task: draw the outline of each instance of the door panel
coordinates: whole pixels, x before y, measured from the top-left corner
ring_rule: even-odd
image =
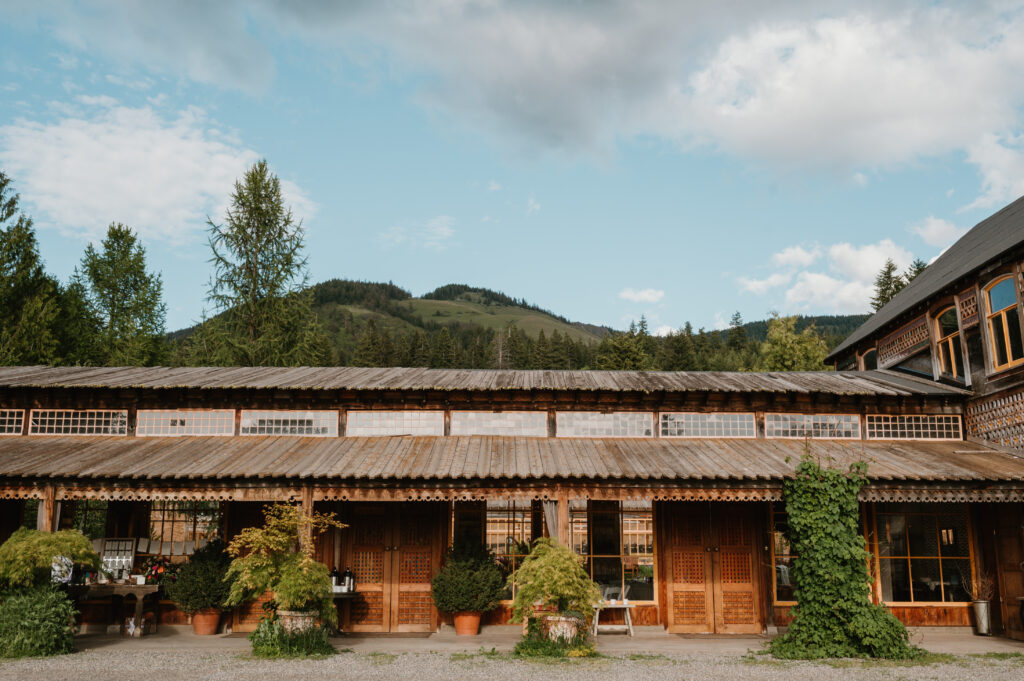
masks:
[[[716,632],[721,633],[760,633],[762,629],[758,611],[758,596],[755,560],[756,521],[749,508],[731,504],[712,506],[712,525],[717,534],[716,549],[714,553],[716,564],[715,576]]]
[[[671,513],[667,514],[668,522],[668,543],[670,552],[669,571],[669,601],[668,606],[670,630],[675,633],[709,633],[714,631],[714,610],[711,586],[712,568],[711,553],[705,549],[709,546],[706,506],[679,503],[670,505]]]
[[[427,632],[435,630],[430,581],[437,568],[435,564],[435,537],[437,533],[437,514],[433,504],[414,502],[402,504],[398,510],[397,526],[394,530],[395,539],[391,547],[392,574],[398,578],[391,580],[391,631],[402,632]]]
[[[345,628],[352,631],[373,632],[388,632],[390,623],[390,612],[385,603],[386,567],[386,560],[391,555],[386,550],[390,542],[391,524],[385,505],[380,504],[355,505],[352,510],[349,530],[351,541],[347,563],[352,569],[358,596],[352,601],[349,611],[349,619]]]

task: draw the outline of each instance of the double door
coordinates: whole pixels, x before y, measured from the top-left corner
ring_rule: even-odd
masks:
[[[756,545],[759,534],[760,520],[754,504],[740,503],[666,502],[659,514],[664,530],[663,541],[666,548],[667,616],[668,628],[671,633],[761,633],[763,627],[760,603]]]
[[[347,535],[343,551],[343,563],[353,570],[357,595],[345,611],[343,626],[346,631],[361,632],[431,632],[436,630],[438,621],[430,593],[430,580],[439,568],[442,548],[445,544],[445,514],[447,504],[434,502],[382,502],[352,504],[345,516],[349,527],[342,532]]]

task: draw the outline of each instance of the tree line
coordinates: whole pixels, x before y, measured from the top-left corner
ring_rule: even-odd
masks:
[[[0,172],[0,364],[242,366],[421,366],[439,368],[776,371],[821,369],[828,347],[813,325],[796,332],[796,317],[771,316],[763,342],[750,339],[737,312],[726,330],[694,330],[689,323],[664,336],[652,335],[644,318],[623,332],[611,332],[597,342],[578,339],[557,330],[531,337],[513,323],[499,330],[470,324],[425,321],[399,303],[412,295],[397,286],[335,280],[313,287],[308,286],[304,228],[284,203],[279,181],[265,160],[255,163],[235,184],[224,220],[207,224],[212,270],[206,295],[208,310],[193,328],[168,336],[161,276],[150,271],[139,236],[128,226],[113,221],[99,247],[87,246],[80,264],[66,283],[45,272],[31,218],[23,211],[9,177]],[[543,311],[534,305],[485,289],[452,284],[427,295],[442,301],[469,294],[483,302]],[[356,302],[369,313],[356,315],[337,301]],[[408,322],[403,329],[388,328],[388,317]]]

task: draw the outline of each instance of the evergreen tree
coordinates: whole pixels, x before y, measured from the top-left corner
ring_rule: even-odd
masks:
[[[430,356],[429,364],[430,368],[452,368],[456,366],[456,351],[454,342],[447,327],[442,327],[435,337]]]
[[[381,338],[374,321],[371,317],[359,336],[352,360],[352,365],[358,367],[376,367],[383,366],[381,354]]]
[[[760,368],[765,371],[815,371],[824,369],[824,360],[827,354],[827,347],[824,341],[817,333],[812,324],[798,334],[795,330],[796,317],[782,317],[773,312],[768,322],[767,339],[761,344],[760,355],[761,359]]]
[[[100,342],[102,323],[90,300],[88,289],[77,267],[68,284],[60,290],[60,314],[56,321],[54,329],[58,340],[58,352],[62,365],[91,365],[102,364],[104,360],[103,350]]]
[[[549,369],[548,362],[548,356],[549,346],[543,329],[541,329],[535,342],[534,342],[532,355],[531,368],[536,369]]]
[[[144,249],[131,229],[119,223],[112,222],[98,252],[90,243],[85,252],[81,267],[87,287],[88,298],[100,321],[99,335],[101,352],[101,362],[109,366],[134,365],[151,365],[159,362],[164,356],[164,327],[166,307],[162,300],[162,283],[160,275],[147,272]]]
[[[692,371],[696,369],[697,360],[692,328],[688,321],[680,331],[671,333],[662,339],[657,362],[659,369],[667,371]]]
[[[284,204],[279,179],[271,173],[265,159],[252,166],[235,185],[231,204],[221,225],[208,221],[214,273],[208,296],[220,313],[225,333],[218,334],[215,343],[228,345],[224,352],[216,345],[211,360],[219,362],[226,356],[231,364],[262,366],[320,365],[331,361],[328,340],[312,307],[312,294],[306,287],[306,259],[304,255],[304,229]]]
[[[874,287],[875,293],[871,300],[871,306],[876,313],[879,310],[893,298],[906,284],[904,278],[898,273],[897,268],[893,260],[889,258],[876,277]]]
[[[650,370],[653,366],[653,358],[646,352],[642,338],[638,331],[636,324],[631,324],[628,333],[614,333],[602,340],[597,349],[597,368],[604,370]]]
[[[431,345],[426,333],[421,330],[417,330],[412,341],[412,360],[410,366],[417,367],[429,367],[431,363]]]
[[[58,344],[53,328],[58,312],[59,286],[44,271],[31,219],[19,210],[19,196],[11,191],[9,177],[0,171],[0,364],[51,364],[57,360]]]
[[[735,352],[742,352],[747,349],[748,339],[747,335],[740,312],[736,311],[731,318],[727,335],[726,343],[729,349]]]
[[[927,263],[919,258],[915,258],[915,259],[903,274],[903,278],[906,283],[908,283],[919,275],[923,271],[927,268]]]

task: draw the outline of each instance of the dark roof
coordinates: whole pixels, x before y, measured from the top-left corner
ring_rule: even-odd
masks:
[[[560,390],[666,392],[729,392],[814,393],[875,396],[966,395],[967,391],[889,371],[847,372],[664,372],[642,371],[536,371],[397,368],[307,367],[288,368],[202,367],[165,367],[36,367],[0,367],[0,388],[131,388],[150,389],[173,388],[209,389],[382,390],[457,390],[480,391],[515,390]]]
[[[282,437],[195,437],[155,438],[14,436],[0,439],[0,478],[36,478],[204,480],[274,479],[337,480],[503,480],[550,479],[675,481],[698,480],[779,480],[791,476],[806,446],[803,440],[761,439],[602,439],[493,437],[352,437],[344,438]],[[1024,481],[1024,459],[969,442],[867,441],[815,440],[810,445],[813,453],[842,467],[854,461],[867,461],[871,481]]]
[[[872,316],[833,350],[828,359],[833,359],[858,343],[872,336],[914,308],[1011,249],[1024,245],[1024,196],[976,225],[916,277],[886,305]]]

